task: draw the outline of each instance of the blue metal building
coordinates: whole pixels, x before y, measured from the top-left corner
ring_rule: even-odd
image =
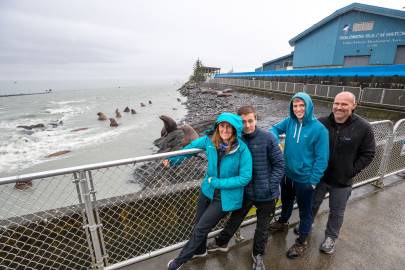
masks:
[[[295,47],[293,59],[293,68],[331,67],[379,65],[405,64],[405,11],[391,9],[356,3],[353,3],[336,11],[332,14],[293,38],[289,41],[290,45]]]
[[[279,70],[288,69],[293,66],[293,56],[294,52],[292,52],[292,53],[264,63],[262,65],[261,71],[275,70]]]
[[[293,38],[289,41],[290,45],[294,47],[294,51],[290,54],[275,59],[264,63],[254,71],[264,71],[286,69],[291,69],[337,67],[380,65],[405,64],[405,11],[391,9],[357,3],[353,3],[336,11],[332,14],[307,29]],[[312,53],[316,50],[316,54]]]

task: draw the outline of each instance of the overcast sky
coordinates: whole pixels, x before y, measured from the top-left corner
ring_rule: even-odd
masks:
[[[222,72],[235,71],[250,71],[267,61],[289,53],[294,49],[288,45],[288,40],[338,9],[352,3],[352,1],[340,0],[255,1],[237,0],[228,1],[208,0],[201,1],[183,0],[135,0],[131,1],[119,0],[110,1],[96,0],[30,0],[24,1],[0,0],[0,80],[45,79],[104,79],[108,78],[142,80],[185,80],[190,75],[195,59],[200,58],[204,65],[220,67]],[[399,9],[405,7],[405,0],[385,0],[383,1],[362,1],[361,3]]]

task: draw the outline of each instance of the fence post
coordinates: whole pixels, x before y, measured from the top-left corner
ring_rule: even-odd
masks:
[[[359,94],[358,103],[362,102],[363,97],[364,93],[364,89],[360,87],[359,90],[360,88]]]
[[[383,90],[381,97],[380,104],[383,104],[384,99],[386,90],[384,87]]]
[[[394,131],[392,127],[391,132],[387,138],[387,143],[385,146],[383,155],[381,163],[379,169],[379,179],[371,184],[379,188],[384,188],[384,184],[383,180],[385,176],[387,170],[388,162],[390,158],[393,147],[394,141]]]
[[[77,189],[78,193],[79,201],[81,202],[83,209],[85,215],[83,228],[84,228],[88,236],[89,247],[93,261],[92,265],[92,269],[104,269],[104,257],[102,253],[102,245],[100,239],[101,230],[99,231],[101,224],[96,224],[95,212],[94,203],[93,205],[92,196],[95,200],[94,190],[90,190],[89,187],[88,180],[86,176],[86,171],[80,171],[79,176],[75,172],[74,176]],[[98,216],[98,212],[96,215]]]

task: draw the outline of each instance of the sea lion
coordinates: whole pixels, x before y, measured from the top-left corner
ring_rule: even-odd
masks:
[[[85,127],[83,128],[79,128],[71,130],[71,132],[76,132],[86,130],[89,128]]]
[[[110,127],[118,127],[118,124],[114,118],[109,118],[110,122]]]
[[[176,101],[181,102],[181,99],[179,98],[176,99],[178,100]]]
[[[28,180],[24,181],[20,181],[15,183],[15,188],[19,190],[24,190],[29,188],[32,187],[32,182],[31,180]]]
[[[116,118],[121,118],[122,117],[120,112],[119,112],[118,108],[115,110]],[[111,119],[110,118],[110,120],[111,120]]]
[[[98,120],[103,121],[103,120],[107,120],[107,116],[102,112],[98,112],[97,114],[98,116]]]
[[[141,107],[146,107],[146,106],[142,101],[140,104]]]
[[[133,109],[131,109],[131,114],[136,114],[136,111]]]
[[[222,91],[217,91],[217,97],[225,97],[232,96],[232,94],[227,92],[225,93]]]
[[[129,111],[130,113],[130,110],[128,106],[126,107],[125,108],[123,111],[128,113]]]
[[[200,138],[199,137],[198,133],[194,130],[194,128],[187,124],[184,124],[181,129],[183,130],[184,134],[185,135],[181,144],[182,147],[189,144],[192,141],[198,138]]]
[[[150,100],[147,102],[150,104],[152,104],[152,101]]]
[[[58,151],[53,153],[46,156],[48,158],[54,157],[66,154],[67,153],[71,152],[71,150],[61,150],[63,151]]]
[[[23,128],[27,130],[31,130],[37,128],[45,128],[45,125],[41,123],[40,124],[30,125],[29,126],[25,125],[20,125],[16,127],[18,128]]]
[[[165,115],[161,115],[159,118],[164,122],[164,126],[161,132],[161,135],[162,137],[173,131],[177,129],[177,123],[170,117]]]

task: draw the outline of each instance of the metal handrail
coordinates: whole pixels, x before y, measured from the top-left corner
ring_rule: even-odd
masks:
[[[22,181],[30,180],[34,180],[42,178],[55,176],[77,172],[98,169],[111,167],[130,164],[135,164],[135,163],[167,158],[180,155],[190,154],[194,154],[202,152],[203,150],[195,148],[194,149],[180,150],[165,153],[161,153],[155,154],[132,158],[123,159],[105,162],[84,165],[59,169],[27,174],[13,176],[0,178],[0,185],[8,184],[17,182]]]
[[[196,149],[179,150],[170,152],[154,154],[143,156],[118,160],[96,163],[60,169],[51,170],[34,173],[25,174],[6,177],[0,178],[0,185],[13,183],[21,181],[34,180],[46,177],[50,177],[55,176],[77,172],[89,170],[105,168],[123,165],[132,164],[159,159],[167,158],[179,155],[190,154],[195,154],[203,151],[204,150],[194,148]],[[380,120],[371,122],[372,125],[375,125],[387,122],[387,120]],[[398,126],[402,120],[401,120],[396,123],[394,129]],[[280,139],[285,139],[285,134],[280,135]]]

